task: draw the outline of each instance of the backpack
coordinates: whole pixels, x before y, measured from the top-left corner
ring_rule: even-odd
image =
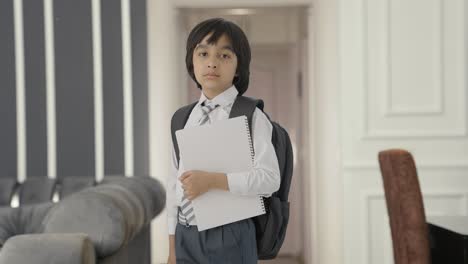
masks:
[[[273,193],[271,197],[263,198],[266,210],[266,213],[252,218],[254,222],[256,230],[257,250],[258,258],[262,260],[272,259],[276,257],[283,243],[285,236],[289,219],[289,205],[288,198],[293,171],[293,155],[291,142],[287,131],[277,123],[271,120],[265,112],[273,127],[272,141],[278,160],[281,179],[280,187],[278,191]],[[251,134],[252,126],[252,118],[256,107],[263,111],[264,103],[260,100],[244,96],[237,96],[231,110],[229,118],[232,118],[244,115],[247,116],[250,132]],[[191,112],[197,103],[196,102],[181,108],[174,113],[171,122],[171,131],[173,144],[177,159],[179,162],[179,150],[175,133],[178,130],[183,129]]]

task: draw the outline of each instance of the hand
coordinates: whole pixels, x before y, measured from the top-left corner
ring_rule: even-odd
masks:
[[[167,261],[167,264],[176,264],[176,256],[174,254],[170,254]]]
[[[170,253],[168,257],[167,264],[176,264],[176,258],[175,254]]]
[[[212,184],[214,180],[214,175],[215,174],[203,171],[194,170],[190,171],[185,171],[179,178],[182,184],[182,188],[184,189],[184,195],[191,201],[197,197],[203,194],[212,188]]]
[[[167,264],[176,264],[175,244],[175,235],[169,235],[169,254]]]

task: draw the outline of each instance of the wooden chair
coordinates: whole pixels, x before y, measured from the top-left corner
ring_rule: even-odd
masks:
[[[430,252],[428,226],[427,226],[423,202],[415,164],[412,156],[408,151],[400,149],[391,149],[389,150],[381,151],[378,156],[384,187],[386,201],[390,224],[395,264],[430,264]]]

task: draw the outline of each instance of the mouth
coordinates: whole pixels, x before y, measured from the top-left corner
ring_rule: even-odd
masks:
[[[204,77],[212,79],[213,78],[218,78],[219,76],[219,75],[212,73],[207,73],[209,74],[205,74]]]

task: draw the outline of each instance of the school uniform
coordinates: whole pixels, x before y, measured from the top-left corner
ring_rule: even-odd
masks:
[[[182,186],[179,178],[185,170],[181,159],[179,166],[173,147],[171,172],[167,180],[167,193],[166,206],[168,214],[168,232],[171,236],[175,234],[177,263],[219,263],[247,263],[257,263],[257,258],[255,234],[255,228],[252,219],[248,219],[206,230],[199,232],[196,225],[196,218],[190,218],[190,221],[184,221],[180,216],[182,202],[184,198]],[[253,170],[226,174],[230,192],[240,195],[261,195],[267,197],[279,189],[280,183],[279,167],[275,151],[271,142],[272,134],[272,125],[264,113],[258,107],[254,112],[252,119],[252,135],[255,154]],[[238,94],[236,87],[232,86],[211,100],[202,93],[198,102],[189,116],[185,127],[195,126],[199,125],[199,120],[207,115],[202,109],[205,104],[211,104],[219,106],[207,114],[209,123],[228,119],[233,104]]]

